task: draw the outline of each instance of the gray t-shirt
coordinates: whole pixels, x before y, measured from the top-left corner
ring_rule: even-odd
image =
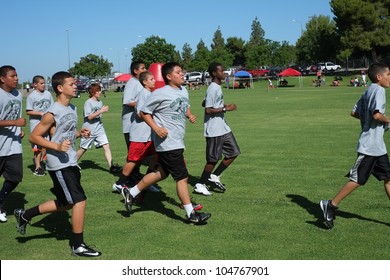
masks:
[[[154,91],[146,102],[142,110],[144,112],[153,115],[154,120],[158,126],[166,128],[168,131],[168,136],[165,138],[158,137],[153,130],[152,135],[152,139],[154,143],[156,151],[159,152],[169,151],[179,149],[185,149],[184,141],[186,118],[186,114],[189,104],[188,91],[182,86],[180,90],[167,85]]]
[[[205,113],[204,118],[204,137],[215,137],[224,135],[232,131],[225,121],[225,115],[222,111],[220,113],[209,115]],[[212,82],[209,86],[206,92],[205,101],[205,108],[215,108],[215,109],[224,107],[224,101],[223,94],[221,86],[214,82]]]
[[[0,120],[15,120],[22,117],[22,101],[23,97],[22,93],[15,89],[10,92],[7,92],[0,88]],[[21,154],[22,152],[21,131],[21,127],[13,126],[9,126],[5,127],[0,127],[0,156],[7,156],[15,154]]]
[[[132,107],[125,105],[133,102],[138,101],[137,100],[139,93],[143,88],[143,87],[137,78],[133,77],[127,82],[127,83],[124,90],[122,101],[122,129],[123,133],[129,133],[130,131],[131,122],[133,121],[134,117],[133,115],[134,111],[134,107]]]
[[[151,141],[151,129],[143,120],[138,118],[137,115],[139,114],[145,103],[152,93],[146,89],[144,87],[141,92],[139,94],[136,107],[134,120],[132,123],[130,130],[130,141],[133,142],[146,142]]]
[[[71,141],[71,147],[67,152],[63,152],[47,149],[47,170],[58,170],[70,166],[77,166],[77,158],[76,153],[75,144],[77,133],[77,111],[76,107],[72,104],[65,106],[57,102],[56,102],[49,108],[48,112],[53,114],[55,121],[55,130],[51,140],[53,142],[60,143],[67,139]]]
[[[54,102],[53,98],[50,92],[45,90],[43,93],[39,92],[35,90],[29,94],[26,100],[26,111],[33,111],[46,113],[50,107]],[[29,118],[30,122],[30,133],[31,133],[41,120],[42,116],[31,116],[30,114]]]
[[[98,115],[98,116],[91,120],[88,119],[88,116],[94,113],[102,108],[103,104],[101,100],[96,100],[92,98],[90,98],[85,101],[84,106],[84,122],[83,127],[87,128],[90,130],[91,136],[97,136],[96,134],[100,131],[105,131],[103,130],[102,129],[103,125],[101,119],[101,114]]]
[[[367,155],[374,156],[380,156],[386,154],[387,152],[386,146],[383,138],[385,130],[385,123],[376,121],[373,117],[373,113],[377,111],[382,114],[385,114],[386,104],[386,96],[385,89],[376,83],[372,83],[366,90],[354,107],[353,111],[355,111],[360,115],[361,129],[362,129],[358,143],[357,152]]]

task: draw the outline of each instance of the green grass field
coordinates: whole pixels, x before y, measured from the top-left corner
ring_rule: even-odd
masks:
[[[387,250],[390,225],[390,212],[389,203],[382,184],[371,178],[365,187],[358,190],[341,203],[333,231],[326,229],[322,222],[322,213],[318,205],[319,199],[330,199],[346,181],[345,175],[355,160],[360,125],[357,120],[349,116],[350,110],[364,89],[346,86],[313,88],[309,76],[301,89],[296,78],[288,78],[289,83],[297,86],[267,91],[266,81],[255,82],[253,90],[224,90],[225,103],[237,103],[237,111],[227,113],[227,120],[237,139],[242,153],[221,178],[228,188],[225,193],[214,192],[212,197],[193,194],[193,200],[204,204],[204,211],[211,212],[212,216],[207,225],[197,226],[185,224],[184,211],[177,206],[179,201],[176,195],[174,181],[170,178],[160,182],[162,193],[149,193],[142,208],[135,206],[133,214],[128,218],[121,195],[113,193],[111,187],[116,178],[107,171],[107,167],[102,150],[90,149],[79,162],[82,169],[82,184],[88,196],[85,230],[85,241],[104,253],[99,259],[108,260],[188,260],[234,259],[243,260],[322,260],[389,259],[390,254]],[[24,180],[6,202],[9,221],[0,225],[1,244],[0,259],[54,260],[71,259],[68,241],[70,234],[70,212],[52,214],[36,217],[28,227],[26,236],[20,236],[16,231],[12,210],[20,207],[29,208],[52,197],[50,176],[38,177],[32,175],[32,154],[27,136],[24,142]],[[198,118],[197,124],[187,124],[185,156],[190,174],[190,189],[199,177],[205,162],[205,141],[203,135],[203,116],[201,104],[206,88],[190,92],[191,108]],[[103,121],[109,139],[115,162],[123,165],[126,153],[121,127],[121,93],[109,92],[103,102],[110,107],[110,111],[104,114]],[[81,114],[86,95],[72,101],[79,109],[79,127],[82,122]],[[385,135],[388,145],[389,136]]]

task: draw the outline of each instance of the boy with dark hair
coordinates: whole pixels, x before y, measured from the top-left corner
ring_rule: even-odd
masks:
[[[26,125],[26,119],[22,117],[22,104],[23,96],[21,92],[17,90],[18,82],[18,76],[14,67],[7,65],[0,67],[0,175],[4,177],[4,182],[0,192],[0,222],[7,222],[7,220],[4,202],[8,196],[18,185],[22,181],[23,175],[22,143],[21,140],[24,136],[24,131],[20,128]]]
[[[54,102],[51,93],[45,89],[45,80],[43,76],[37,75],[33,77],[33,86],[34,90],[28,96],[26,100],[26,114],[29,115],[30,133],[32,132],[37,125],[41,120],[43,115],[47,112],[49,108]],[[43,148],[32,143],[32,150],[34,154],[34,158],[35,168],[33,174],[37,176],[44,176],[45,172],[41,164],[43,160],[45,153],[42,149]]]
[[[47,169],[52,180],[54,186],[51,190],[56,197],[56,200],[50,200],[41,204],[26,210],[20,209],[16,209],[14,213],[17,223],[17,229],[20,234],[24,235],[26,231],[26,227],[33,217],[43,214],[69,210],[72,209],[71,222],[72,220],[72,233],[70,241],[71,251],[73,256],[94,257],[101,256],[101,253],[91,248],[85,244],[83,234],[86,203],[86,196],[80,182],[81,176],[80,171],[77,165],[77,159],[76,152],[74,147],[76,138],[82,136],[87,137],[91,133],[86,127],[77,132],[77,111],[75,106],[70,103],[71,99],[77,96],[77,88],[75,80],[71,74],[67,72],[58,72],[52,76],[52,86],[57,95],[57,100],[49,109],[40,122],[32,132],[30,136],[30,141],[47,149]],[[45,138],[46,133],[50,133],[51,141]]]
[[[151,94],[155,84],[154,76],[150,71],[144,71],[139,76],[139,81],[143,88],[140,92],[136,101],[135,114],[133,123],[130,128],[130,145],[128,151],[127,163],[123,167],[121,174],[117,181],[113,185],[113,190],[121,193],[123,187],[127,187],[128,183],[128,178],[133,170],[147,157],[156,155],[153,143],[151,139],[151,129],[143,120],[140,114],[140,110]]]
[[[130,145],[130,129],[131,125],[135,118],[134,113],[139,93],[143,90],[143,87],[139,81],[139,77],[141,73],[147,70],[143,61],[133,61],[130,66],[130,70],[133,77],[126,83],[124,90],[122,102],[122,129],[124,136],[127,148],[126,152],[128,152]],[[136,166],[133,170],[133,175],[136,179],[140,179],[142,176],[139,170],[139,166]]]
[[[136,105],[136,101],[140,92],[143,88],[139,81],[139,75],[143,72],[147,70],[144,63],[140,61],[133,61],[130,66],[131,73],[133,77],[126,83],[124,90],[122,102],[122,129],[127,147],[127,151],[129,149],[130,141],[130,127],[132,122],[134,118],[133,116],[135,109],[134,109]]]
[[[124,187],[122,191],[125,198],[125,208],[131,212],[135,197],[140,194],[142,190],[155,183],[166,178],[170,173],[176,182],[176,188],[178,196],[186,213],[187,221],[191,223],[198,224],[204,223],[210,218],[211,214],[196,212],[191,202],[188,187],[188,173],[183,156],[184,150],[184,140],[186,117],[191,123],[195,123],[196,117],[190,112],[189,103],[188,92],[185,88],[181,86],[184,82],[184,76],[181,66],[177,63],[171,62],[163,65],[161,70],[166,86],[158,89],[150,96],[141,110],[141,115],[143,119],[152,129],[152,138],[158,157],[157,171],[146,174],[137,185],[129,189]]]
[[[219,189],[222,191],[226,190],[224,185],[220,182],[220,177],[222,173],[237,157],[240,153],[240,150],[236,140],[230,128],[227,124],[225,118],[225,112],[236,110],[236,104],[225,104],[221,85],[222,81],[225,77],[223,66],[219,63],[214,62],[209,65],[208,71],[212,78],[212,82],[208,87],[204,101],[204,135],[206,139],[206,164],[200,179],[200,182],[195,185],[194,191],[206,195],[211,195],[208,189],[207,184],[211,182]],[[224,154],[224,158],[214,172],[213,171],[217,163],[221,158]]]
[[[386,95],[385,88],[390,87],[390,73],[388,65],[379,63],[374,63],[368,70],[368,75],[372,83],[366,90],[355,105],[351,113],[352,116],[360,120],[361,130],[357,148],[357,158],[348,175],[349,180],[340,190],[332,200],[320,200],[320,206],[323,212],[325,223],[328,228],[332,229],[334,225],[335,214],[339,203],[357,188],[364,185],[372,174],[379,180],[383,180],[386,193],[390,200],[390,165],[386,147],[384,140],[384,132],[388,130],[390,118],[385,115],[386,103]]]
[[[100,99],[102,92],[102,86],[98,83],[92,83],[88,89],[90,98],[85,101],[83,115],[84,113],[84,122],[83,127],[88,128],[91,134],[88,138],[84,137],[81,137],[80,144],[80,148],[77,152],[77,160],[79,160],[89,148],[91,148],[93,143],[97,149],[103,147],[105,157],[107,161],[109,168],[110,173],[117,173],[122,169],[118,166],[113,164],[112,155],[109,144],[108,140],[101,118],[103,113],[108,112],[109,108],[107,105],[102,106],[104,105]]]

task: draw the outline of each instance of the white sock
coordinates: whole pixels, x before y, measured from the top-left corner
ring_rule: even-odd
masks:
[[[192,203],[184,205],[183,206],[186,212],[188,218],[189,217],[190,217],[191,214],[194,209]]]
[[[141,191],[139,190],[137,185],[133,186],[135,187],[130,188],[130,193],[134,199]]]

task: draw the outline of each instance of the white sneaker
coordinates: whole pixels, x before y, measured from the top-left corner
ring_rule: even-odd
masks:
[[[2,211],[0,211],[0,222],[7,222],[6,212]]]
[[[205,184],[197,183],[194,188],[194,191],[197,193],[204,194],[202,195],[210,196],[212,195],[209,191],[207,186]]]
[[[118,184],[115,182],[112,187],[113,191],[115,191],[121,194],[122,193],[122,189],[124,187],[120,184]]]
[[[210,178],[208,179],[209,181],[214,183],[216,187],[222,191],[226,191],[226,190],[225,186],[221,183],[220,178],[221,177],[213,174],[210,174]]]

